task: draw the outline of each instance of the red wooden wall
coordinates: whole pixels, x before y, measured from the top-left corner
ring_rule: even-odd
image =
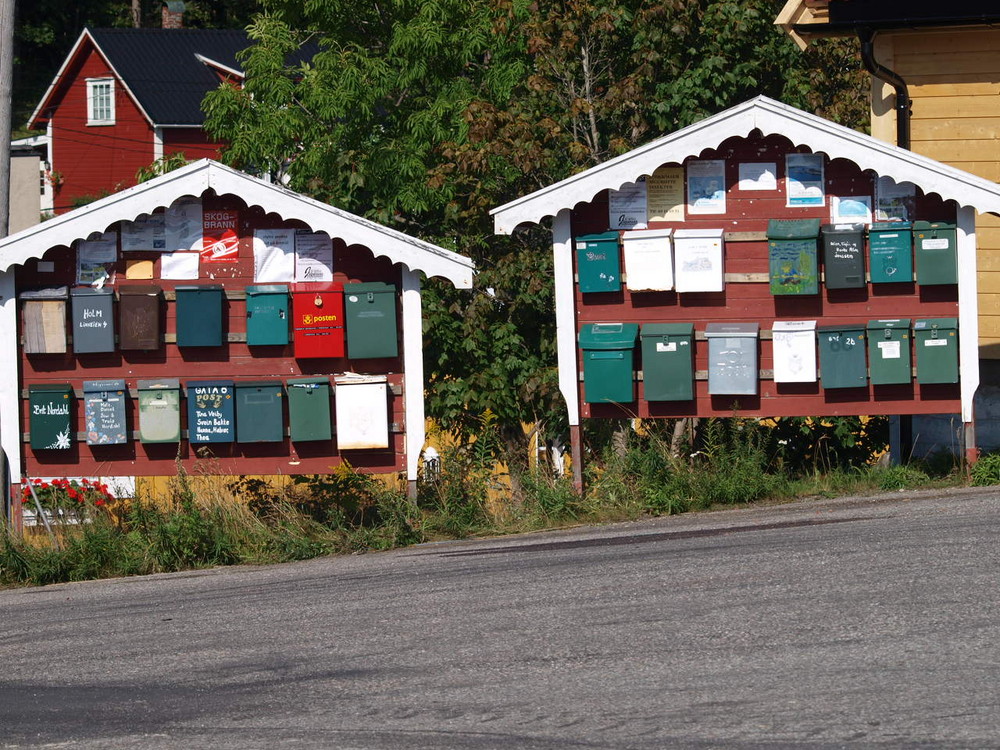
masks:
[[[208,139],[204,130],[200,128],[189,128],[163,128],[162,132],[164,156],[182,152],[188,160],[195,160],[203,158],[218,159],[221,151],[221,144]]]
[[[22,355],[22,405],[23,433],[28,431],[27,388],[33,384],[70,382],[79,393],[84,380],[123,378],[133,391],[139,379],[178,377],[182,386],[189,380],[267,380],[338,374],[347,371],[388,376],[389,388],[401,393],[403,374],[402,357],[387,359],[294,359],[292,346],[250,347],[244,342],[229,342],[220,347],[179,348],[171,342],[152,352],[124,351],[96,354]],[[33,450],[23,441],[27,476],[97,475],[106,476],[160,476],[176,474],[175,461],[179,457],[189,471],[193,469],[197,449],[208,448],[216,460],[212,470],[224,474],[323,474],[342,462],[335,440],[291,443],[287,436],[282,443],[218,443],[192,446],[184,440],[179,444],[140,444],[137,439],[123,445],[93,446],[77,441],[70,450]],[[240,256],[234,263],[202,263],[200,280],[175,281],[159,280],[159,253],[127,252],[128,259],[150,258],[155,261],[154,281],[125,280],[122,253],[112,286],[155,283],[170,291],[178,285],[221,283],[228,291],[241,291],[254,283],[253,229],[285,227],[308,228],[300,222],[287,222],[231,195],[216,197],[210,193],[202,197],[203,211],[231,209],[240,210]],[[383,281],[400,287],[400,270],[384,257],[376,258],[368,248],[347,245],[333,237],[335,282]],[[30,261],[17,273],[17,290],[75,284],[75,256],[72,250],[63,246],[49,250],[42,260],[55,262],[55,273],[37,272],[37,261]],[[401,471],[405,465],[403,432],[390,432],[390,449],[350,451],[345,456],[352,466],[375,472]],[[245,300],[228,299],[223,335],[246,332]],[[403,396],[390,394],[389,421],[404,429]],[[174,302],[165,302],[165,333],[175,333]],[[130,432],[137,429],[138,402],[133,397],[128,415]],[[75,403],[76,431],[83,431],[83,402]],[[186,399],[181,398],[182,430],[186,429]]]
[[[821,284],[818,296],[772,296],[767,282],[727,282],[724,291],[716,293],[630,292],[626,283],[620,292],[582,294],[576,289],[577,334],[584,324],[600,322],[693,323],[697,335],[710,322],[757,322],[767,332],[775,320],[817,320],[818,326],[844,322],[865,324],[871,319],[958,317],[957,285],[922,286],[912,283],[867,285],[864,289],[827,290]],[[625,406],[584,403],[582,382],[579,389],[582,417],[803,416],[952,413],[960,411],[959,385],[886,385],[824,390],[820,383],[779,383],[761,379],[756,396],[708,395],[707,380],[696,380],[696,397],[693,401],[645,402],[641,381],[637,386],[637,401]],[[829,196],[874,196],[875,175],[844,159],[825,160],[826,205],[822,207],[785,207],[784,157],[787,152],[809,152],[781,137],[756,135],[749,138],[731,138],[715,149],[705,149],[698,159],[726,159],[726,214],[690,216],[685,222],[650,222],[650,228],[722,228],[727,232],[765,232],[769,219],[830,219]],[[767,241],[725,242],[724,249],[725,273],[769,273]],[[573,236],[608,231],[608,197],[605,191],[588,204],[578,205],[572,215]],[[777,165],[778,191],[741,192],[738,188],[739,162],[773,162]],[[915,219],[955,222],[956,205],[921,193],[918,186]],[[695,370],[708,370],[708,341],[695,341]],[[772,369],[770,340],[760,340],[760,370]],[[636,371],[642,367],[637,348]],[[584,371],[578,350],[578,369]]]

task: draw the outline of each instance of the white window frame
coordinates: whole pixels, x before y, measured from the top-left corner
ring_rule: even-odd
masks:
[[[87,91],[87,126],[111,125],[115,124],[115,79],[111,77],[86,79]],[[107,86],[108,100],[106,109],[98,112],[97,105],[97,99],[99,92]]]

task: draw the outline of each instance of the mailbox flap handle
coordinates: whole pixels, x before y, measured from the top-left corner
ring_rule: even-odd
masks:
[[[368,290],[367,295],[367,302],[369,303],[373,303],[374,301],[374,292]]]

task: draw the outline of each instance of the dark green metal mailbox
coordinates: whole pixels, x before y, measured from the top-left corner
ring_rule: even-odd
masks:
[[[83,381],[83,389],[87,445],[114,445],[128,443],[128,434],[126,425],[128,392],[124,378],[107,380]]]
[[[344,306],[348,359],[398,357],[396,289],[395,285],[379,282],[366,283],[349,283],[344,285]]]
[[[139,380],[137,384],[138,392],[139,433],[141,443],[178,443],[181,437],[180,424],[180,384],[177,378],[166,378],[151,380]]]
[[[580,236],[575,239],[578,278],[580,293],[608,292],[618,292],[621,287],[621,267],[619,237],[617,230],[604,233]]]
[[[287,285],[272,284],[248,286],[246,290],[246,326],[247,344],[253,346],[283,346],[289,344],[289,290]]]
[[[635,346],[638,333],[638,325],[629,323],[597,323],[584,325],[579,334],[579,343],[582,351],[584,376],[584,402],[589,403],[629,403],[635,400],[633,367]]]
[[[888,283],[911,282],[913,278],[912,247],[913,238],[912,225],[908,222],[876,222],[871,225],[869,231],[869,269],[871,283]]]
[[[874,385],[901,384],[911,383],[912,371],[910,351],[910,319],[892,319],[890,320],[869,320],[867,325],[870,380]]]
[[[328,377],[288,379],[287,386],[290,432],[290,437],[293,442],[330,440],[332,436],[330,397],[330,381]]]
[[[802,219],[800,220],[769,220],[767,234],[769,250],[770,278],[770,290],[773,295],[795,295],[818,294],[817,238],[819,234],[820,219]]]
[[[679,401],[694,399],[694,324],[684,323],[680,324],[642,324],[640,336],[641,342],[644,395],[646,401]]]
[[[958,280],[957,267],[957,230],[954,224],[920,221],[913,223],[917,283],[923,286],[933,285],[956,284]]]
[[[922,384],[947,383],[959,383],[958,322],[957,318],[918,319],[913,324],[914,343],[916,354],[916,369],[917,381]]]
[[[67,383],[39,384],[29,386],[29,419],[30,445],[33,450],[70,449],[75,441],[72,425],[72,407],[74,399],[73,387]]]
[[[235,420],[234,385],[232,380],[216,380],[214,381],[190,381],[186,384],[188,407],[187,412],[188,438],[190,443],[216,443],[233,442],[235,438]]]
[[[708,341],[709,349],[708,393],[714,395],[755,395],[758,391],[759,372],[758,339],[759,327],[757,323],[708,323],[705,329],[705,336]]]
[[[198,286],[176,286],[176,344],[180,347],[210,347],[221,346],[223,342],[223,309],[224,291],[222,285],[202,285]]]
[[[237,442],[243,443],[262,442],[279,442],[284,439],[283,396],[283,387],[281,381],[248,381],[235,383],[236,397],[236,430]]]
[[[827,289],[865,288],[866,284],[864,257],[864,234],[865,224],[830,224],[822,226],[822,236],[824,275],[824,283]]]
[[[114,302],[114,290],[109,288],[98,289],[86,287],[71,289],[73,350],[76,354],[110,352],[115,350]]]
[[[817,328],[821,383],[824,389],[846,388],[867,386],[866,348],[865,343],[866,336],[863,324],[842,324],[833,326],[821,326]]]

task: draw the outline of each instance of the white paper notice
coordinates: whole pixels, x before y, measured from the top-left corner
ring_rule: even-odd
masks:
[[[835,224],[840,223],[861,223],[870,224],[872,221],[871,196],[863,196],[841,197],[831,196],[831,222]]]
[[[201,200],[197,198],[184,198],[177,201],[165,210],[165,232],[166,248],[168,252],[192,250],[201,250],[203,242],[203,225]]]
[[[294,282],[295,274],[295,229],[259,229],[254,232],[253,244],[255,273],[254,280],[259,283]]]
[[[333,253],[332,240],[326,233],[320,232],[315,233],[307,230],[297,230],[295,236],[295,282],[328,282],[333,280]]]
[[[385,382],[350,382],[350,376],[335,378],[336,390],[335,408],[336,414],[337,446],[339,450],[387,448],[389,444],[387,386]]]
[[[689,160],[686,166],[687,172],[687,210],[689,214],[722,214],[726,212],[725,160]]]
[[[876,218],[880,221],[895,220],[908,221],[913,213],[915,202],[916,189],[914,184],[909,182],[897,183],[890,177],[878,177],[876,185]]]
[[[899,359],[901,356],[901,342],[897,341],[882,341],[877,344],[883,359]]]
[[[77,284],[101,284],[105,278],[109,278],[117,261],[118,236],[116,231],[102,233],[99,239],[95,240],[80,241],[77,245]]]
[[[825,185],[823,156],[819,154],[810,154],[792,153],[786,155],[786,203],[787,207],[800,206],[825,206]]]
[[[742,191],[770,191],[777,190],[777,176],[776,163],[740,163],[738,167],[739,171],[739,179],[738,188]]]
[[[638,182],[625,184],[619,190],[609,189],[609,228],[626,230],[635,229],[644,229],[647,225],[647,195],[645,178],[640,178]]]
[[[160,277],[166,280],[187,280],[199,278],[200,256],[198,252],[176,252],[163,254],[160,258],[161,262]]]
[[[166,249],[165,226],[165,219],[164,214],[141,215],[134,222],[125,221],[121,222],[121,240],[123,252],[140,251],[154,251],[161,252]]]

